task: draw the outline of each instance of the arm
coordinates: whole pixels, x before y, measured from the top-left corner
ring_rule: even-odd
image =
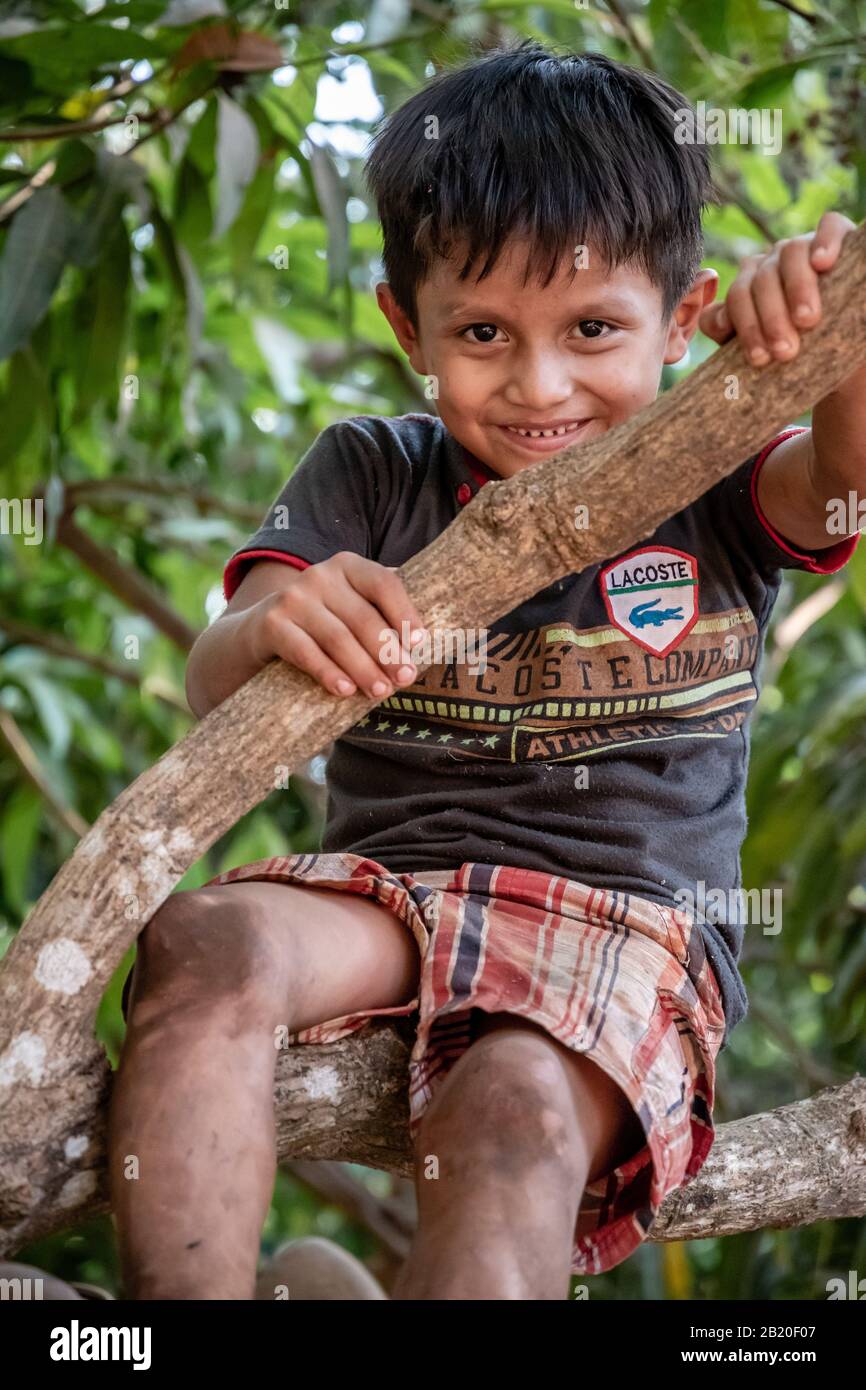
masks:
[[[770,453],[760,471],[757,484],[757,503],[772,527],[786,539],[807,552],[825,548],[839,541],[841,535],[828,525],[831,513],[828,503],[841,500],[847,506],[853,492],[855,517],[866,513],[866,364],[857,364],[840,386],[816,404],[812,414],[812,428],[782,441]],[[800,349],[799,331],[815,326],[821,319],[819,277],[836,263],[843,238],[856,225],[836,212],[823,216],[815,233],[778,242],[767,255],[747,257],[723,304],[705,308],[700,325],[709,336],[723,342],[735,332],[752,361],[759,366],[792,359]]]
[[[202,718],[260,670],[265,663],[253,649],[249,609],[271,596],[286,591],[304,572],[280,561],[260,561],[251,567],[222,614],[199,635],[188,655],[185,681],[186,697],[192,711],[198,718]]]
[[[849,376],[840,388],[821,400],[813,410],[813,428],[783,441],[771,452],[760,472],[757,489],[759,505],[774,528],[804,550],[824,548],[841,538],[828,527],[834,501],[843,503],[847,513],[850,493],[854,495],[854,528],[857,515],[866,517],[866,367]]]

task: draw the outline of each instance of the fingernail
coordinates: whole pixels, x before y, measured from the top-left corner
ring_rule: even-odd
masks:
[[[410,634],[410,641],[415,644],[423,640],[423,639],[426,634],[426,629],[422,628],[415,628]]]
[[[788,353],[792,348],[792,344],[787,340],[778,340],[773,343],[773,351],[777,353]]]
[[[354,692],[356,688],[352,682],[344,678],[340,678],[336,683],[336,687],[339,692],[345,694],[349,694]]]
[[[397,673],[397,679],[399,683],[403,684],[411,682],[415,676],[415,669],[413,666],[405,665],[400,667]]]
[[[770,361],[770,357],[764,348],[753,348],[750,353],[750,360],[756,365],[764,365]]]
[[[388,690],[388,686],[385,682],[380,680],[375,682],[372,687],[371,690],[372,695],[378,697],[384,696]]]
[[[805,323],[811,319],[812,315],[812,309],[807,304],[802,304],[796,307],[794,315],[795,319],[801,323]]]

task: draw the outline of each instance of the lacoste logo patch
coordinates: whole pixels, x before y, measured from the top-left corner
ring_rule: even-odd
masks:
[[[608,616],[618,629],[645,650],[662,657],[672,650],[691,630],[698,618],[698,565],[695,557],[668,547],[650,546],[637,549],[611,563],[600,571],[599,581]]]

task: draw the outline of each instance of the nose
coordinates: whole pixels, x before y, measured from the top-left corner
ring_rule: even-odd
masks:
[[[515,360],[504,395],[508,403],[523,412],[540,418],[546,413],[551,413],[574,398],[576,383],[573,376],[574,364],[560,352],[541,349],[522,352]]]

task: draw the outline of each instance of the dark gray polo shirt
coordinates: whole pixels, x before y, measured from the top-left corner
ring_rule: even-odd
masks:
[[[394,872],[456,867],[470,861],[540,870],[677,908],[690,892],[722,995],[727,1023],[725,1041],[748,1007],[738,965],[745,927],[741,912],[724,907],[701,911],[701,895],[736,903],[741,881],[739,850],[746,831],[745,789],[749,749],[749,718],[759,692],[758,671],[767,625],[785,567],[830,574],[848,561],[856,535],[809,556],[785,542],[760,515],[754,481],[770,445],[626,552],[548,586],[488,628],[484,670],[464,659],[443,659],[336,739],[327,767],[328,807],[322,850],[351,852],[378,860]],[[255,557],[273,556],[304,567],[346,549],[395,567],[429,544],[494,473],[462,447],[437,416],[414,413],[395,418],[356,415],[326,428],[303,456],[255,534],[230,558],[224,578],[228,599]]]

